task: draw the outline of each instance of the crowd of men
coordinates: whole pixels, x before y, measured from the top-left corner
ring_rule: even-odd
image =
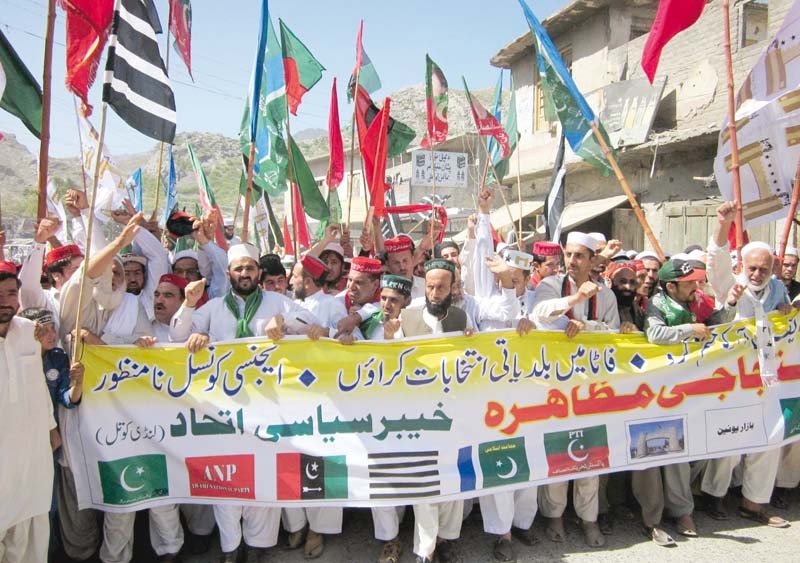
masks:
[[[191,249],[175,251],[158,229],[128,207],[112,214],[123,229],[110,243],[97,228],[86,242],[87,205],[83,193],[72,191],[65,197],[74,242],[56,240],[61,224],[51,217],[40,220],[33,246],[21,265],[0,260],[0,451],[3,460],[0,475],[0,562],[43,562],[58,549],[77,562],[99,557],[104,563],[126,563],[132,559],[135,514],[79,510],[68,449],[75,447],[83,386],[84,366],[68,357],[76,343],[152,345],[181,342],[193,353],[212,343],[259,335],[276,341],[291,333],[351,342],[514,328],[523,338],[532,330],[558,331],[567,339],[583,332],[643,333],[652,344],[670,344],[708,339],[711,325],[749,317],[764,323],[766,313],[800,307],[797,248],[788,247],[781,263],[767,244],[752,242],[743,247],[739,264],[726,239],[736,211],[730,202],[719,207],[715,232],[705,247],[693,246],[663,262],[653,252],[624,251],[620,243],[597,233],[569,232],[563,245],[538,240],[528,249],[496,242],[489,219],[494,194],[483,190],[464,245],[439,239],[441,225],[432,220],[428,232],[416,243],[405,234],[384,241],[377,227],[362,232],[357,254],[347,230],[334,225],[298,260],[277,254],[259,255],[255,246],[235,240],[230,229],[227,253],[214,242],[216,217],[173,216],[192,240]],[[740,516],[777,529],[789,525],[769,507],[787,508],[788,492],[800,484],[800,442],[782,448],[694,463],[680,462],[653,468],[491,494],[472,500],[413,504],[414,552],[417,562],[450,561],[464,519],[477,505],[496,561],[516,561],[518,545],[534,546],[539,540],[531,530],[537,513],[545,519],[548,541],[565,542],[564,514],[570,491],[586,544],[600,549],[613,529],[607,492],[610,483],[627,485],[641,508],[642,532],[659,547],[676,544],[662,523],[670,517],[677,533],[691,538],[701,533],[693,521],[698,484],[704,511],[714,519],[730,519],[723,500],[731,486],[742,483]],[[284,527],[290,548],[302,548],[309,559],[321,556],[327,535],[341,534],[343,509],[174,504],[148,509],[150,541],[160,561],[178,561],[183,554],[207,552],[216,528],[224,563],[265,560]],[[398,563],[403,551],[399,528],[406,506],[371,508],[380,563]]]

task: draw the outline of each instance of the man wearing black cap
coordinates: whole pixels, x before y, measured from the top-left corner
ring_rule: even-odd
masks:
[[[380,300],[381,310],[373,314],[361,325],[366,332],[364,336],[370,340],[392,339],[400,326],[400,314],[411,302],[412,281],[406,278],[385,273],[381,280],[381,296]]]

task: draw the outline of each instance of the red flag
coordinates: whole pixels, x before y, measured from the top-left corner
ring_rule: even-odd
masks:
[[[299,191],[297,184],[292,183],[293,193],[293,232],[299,245],[307,249],[311,248],[309,232],[308,226]]]
[[[66,11],[66,87],[81,99],[84,116],[91,115],[92,107],[88,102],[88,91],[95,79],[98,67],[108,36],[113,16],[114,0],[60,0],[62,8]]]
[[[374,208],[374,215],[378,217],[385,217],[385,192],[387,188],[385,182],[385,176],[388,147],[387,141],[390,106],[391,100],[387,97],[382,108],[378,114],[372,121],[364,136],[360,147],[365,174],[368,183],[370,196],[370,206]]]
[[[192,13],[190,0],[170,0],[170,17],[169,28],[175,39],[174,45],[186,65],[188,72],[193,81],[191,70],[191,35]]]
[[[331,95],[331,101],[328,126],[330,155],[326,181],[330,191],[334,191],[338,185],[342,182],[344,175],[344,151],[339,119],[338,101],[336,89],[336,78],[334,77]]]
[[[662,50],[667,43],[677,34],[694,24],[700,16],[707,0],[660,0],[655,18],[642,54],[641,66],[652,84],[657,68]]]
[[[502,150],[502,158],[508,157],[511,151],[508,135],[496,117],[485,108],[478,99],[473,97],[470,92],[465,81],[462,77],[466,95],[471,111],[474,122],[479,135],[494,137],[499,144]]]
[[[433,210],[437,220],[442,224],[442,229],[439,234],[437,242],[441,242],[443,240],[448,222],[448,216],[445,208],[439,205],[423,204],[411,204],[407,205],[401,205],[388,207],[384,207],[387,214],[407,214],[420,213]]]
[[[728,234],[727,236],[729,244],[729,249],[733,250],[737,249],[736,231],[736,227],[735,223],[732,223],[729,228]],[[743,237],[742,246],[743,246],[749,243],[749,236],[747,231],[743,229]]]
[[[283,224],[284,254],[289,254],[291,248],[293,248],[292,239],[290,235],[287,218],[284,216]]]

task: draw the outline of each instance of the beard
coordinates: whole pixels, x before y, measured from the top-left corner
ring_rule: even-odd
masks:
[[[307,293],[306,288],[301,285],[296,286],[298,287],[294,287],[294,297],[299,300],[303,301],[307,298]]]
[[[765,289],[769,283],[771,278],[770,276],[766,276],[763,282],[759,285],[755,285],[743,271],[737,277],[737,282],[755,292],[761,291]]]
[[[2,307],[0,310],[0,324],[5,324],[11,322],[17,311],[9,307]]]
[[[446,316],[448,310],[452,304],[453,300],[453,296],[451,292],[443,301],[438,303],[434,303],[429,300],[426,295],[426,308],[428,313],[440,319]]]
[[[620,289],[612,286],[612,290],[615,295],[617,300],[618,306],[628,307],[633,304],[636,293]]]
[[[128,284],[126,288],[127,292],[133,294],[133,295],[137,295],[141,294],[142,290],[142,287],[138,285],[138,283],[134,284]]]
[[[244,297],[248,296],[258,289],[259,287],[255,280],[248,278],[242,278],[235,280],[231,279],[231,286],[234,292],[235,292],[241,296]]]

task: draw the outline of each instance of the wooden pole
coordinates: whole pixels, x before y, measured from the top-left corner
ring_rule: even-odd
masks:
[[[596,121],[592,125],[593,132],[604,154],[611,165],[622,188],[637,218],[653,248],[662,263],[666,261],[666,257],[645,216],[613,154],[600,131]]]
[[[45,218],[47,211],[47,186],[49,163],[50,121],[52,78],[53,37],[56,12],[55,0],[48,0],[48,10],[46,24],[42,88],[42,116],[39,155],[37,204],[37,219]]]
[[[436,173],[435,158],[434,145],[431,138],[430,147],[431,162],[432,178],[432,204],[436,205]],[[433,248],[434,242],[433,226],[436,219],[436,213],[432,208],[431,213],[430,223],[431,237],[431,245]]]
[[[252,195],[255,153],[255,142],[251,140],[248,164],[247,183],[244,201],[243,220],[241,235],[242,242],[248,242],[248,233],[250,209],[250,204]]]
[[[75,110],[76,122],[79,140],[79,157],[81,168],[81,176],[83,187],[84,194],[87,190],[85,167],[83,149],[83,144],[80,119],[78,112],[77,98],[73,94],[73,103]]]
[[[353,110],[351,124],[350,160],[350,165],[348,187],[348,201],[346,219],[346,227],[349,231],[350,225],[353,190],[353,175],[355,145],[356,123],[356,113],[358,106],[358,96],[360,72],[360,64],[356,69],[355,78],[355,82],[353,94]],[[364,229],[368,229],[368,225],[364,225]],[[360,167],[363,169],[363,159]]]
[[[82,353],[82,341],[81,337],[82,317],[82,309],[84,297],[84,291],[86,288],[86,272],[91,255],[91,249],[92,233],[94,224],[95,208],[99,175],[100,164],[102,149],[106,129],[107,103],[103,102],[101,117],[101,123],[93,170],[92,191],[89,206],[89,214],[88,223],[86,229],[86,239],[84,253],[84,267],[82,268],[80,289],[78,299],[76,323],[76,336],[73,340],[72,345],[72,360],[76,361],[80,360]]]
[[[237,195],[237,200],[236,202],[234,211],[233,220],[234,228],[238,217],[239,210],[241,206],[242,197],[241,193]]]
[[[729,0],[723,0],[722,5],[724,24],[724,46],[726,66],[728,106],[728,125],[730,137],[731,155],[731,172],[734,200],[736,207],[735,229],[736,233],[736,249],[738,261],[741,264],[741,248],[743,244],[744,236],[743,210],[741,189],[739,155],[735,115],[735,96],[731,46],[730,15]]]
[[[797,211],[798,203],[800,199],[800,160],[799,158],[795,176],[791,201],[789,207],[778,250],[778,255],[781,261],[783,260],[785,253],[793,223],[792,219],[795,217]]]
[[[151,217],[151,221],[155,220],[158,213],[160,195],[164,148],[164,142],[160,140],[159,147],[159,152],[158,167],[156,181],[156,189],[154,207]],[[172,2],[169,2],[169,8],[166,33],[166,45],[165,68],[167,76],[169,72],[170,48],[169,49],[170,37],[170,24],[172,17]]]
[[[519,143],[519,139],[517,139],[517,145],[515,151],[516,152],[517,168],[516,178],[517,182],[517,189],[519,213],[519,230],[518,249],[523,252],[523,243],[522,239],[523,227],[523,212],[521,182],[520,169],[521,171]]]
[[[504,186],[499,182],[499,175],[494,165],[491,161],[491,156],[488,150],[487,143],[479,138],[479,142],[484,151],[484,153],[489,167],[490,165],[494,175],[495,182],[497,183],[500,194],[509,217],[511,227],[516,233],[516,222],[513,218],[512,212],[505,194],[503,190]],[[517,233],[517,240],[521,241],[521,232]],[[485,178],[488,173],[487,169],[485,169],[483,183],[485,183]]]
[[[289,114],[287,109],[287,137],[289,142],[288,153],[288,167],[290,172],[289,176],[290,188],[290,199],[292,223],[293,245],[293,250],[296,262],[299,262],[298,248],[297,223],[297,219],[295,211],[295,185],[298,186],[297,190],[299,196],[299,184],[296,183],[296,174],[293,163],[292,154],[292,148],[293,140],[291,137],[288,114]]]

